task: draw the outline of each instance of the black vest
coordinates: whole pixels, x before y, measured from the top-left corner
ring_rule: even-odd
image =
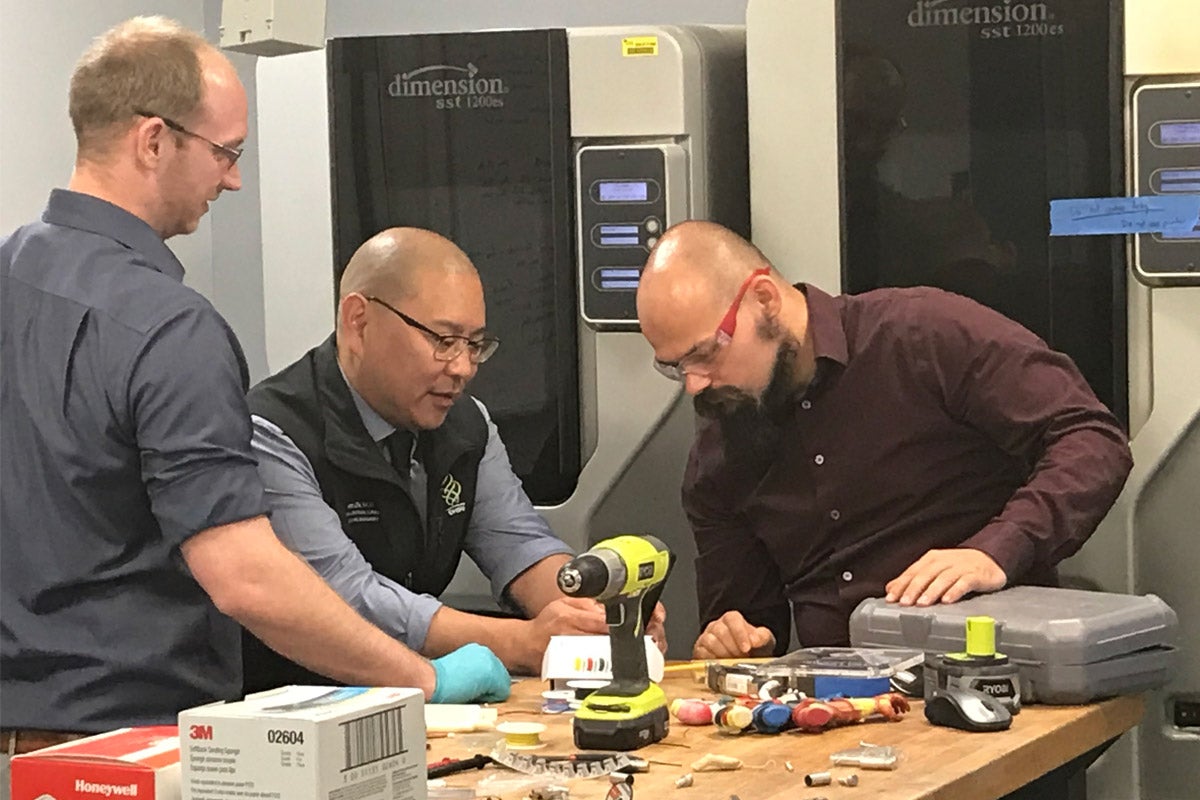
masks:
[[[338,513],[344,533],[352,540],[375,571],[415,592],[439,596],[453,577],[462,553],[462,545],[473,509],[478,470],[487,443],[488,431],[485,419],[475,402],[465,394],[454,404],[440,428],[418,434],[415,454],[427,472],[426,525],[422,526],[418,510],[401,479],[366,430],[337,362],[333,336],[292,365],[258,384],[247,395],[251,412],[273,422],[296,444],[312,465],[325,502]],[[327,684],[332,682],[275,653],[247,632],[243,638],[244,690],[250,692],[293,683]]]

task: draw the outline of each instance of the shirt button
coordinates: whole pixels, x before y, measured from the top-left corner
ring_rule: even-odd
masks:
[[[801,401],[801,408],[807,410],[811,408],[811,401],[806,399]]]
[[[844,581],[848,582],[852,581],[853,575],[851,571],[844,571],[841,576]]]
[[[814,459],[815,464],[820,465],[824,464],[824,456],[820,454],[817,454]]]
[[[830,518],[835,521],[840,520],[840,510],[835,509],[830,512]]]

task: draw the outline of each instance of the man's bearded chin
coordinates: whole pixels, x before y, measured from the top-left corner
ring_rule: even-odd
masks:
[[[693,402],[697,415],[719,421],[727,454],[737,451],[753,456],[771,456],[777,451],[784,413],[796,398],[798,389],[797,373],[800,344],[794,337],[787,335],[781,338],[770,380],[761,395],[757,397],[737,387],[727,386],[705,389],[696,395]]]

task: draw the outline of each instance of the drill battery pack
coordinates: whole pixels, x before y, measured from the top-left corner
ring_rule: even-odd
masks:
[[[619,718],[605,719],[576,717],[573,728],[575,746],[582,750],[609,750],[626,751],[635,750],[662,740],[666,737],[669,730],[669,714],[666,706],[662,706],[636,718]]]

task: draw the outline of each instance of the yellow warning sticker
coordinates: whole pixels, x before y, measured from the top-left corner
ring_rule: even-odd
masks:
[[[636,37],[626,37],[622,38],[622,52],[624,57],[643,56],[657,56],[658,52],[658,36],[638,36]]]

